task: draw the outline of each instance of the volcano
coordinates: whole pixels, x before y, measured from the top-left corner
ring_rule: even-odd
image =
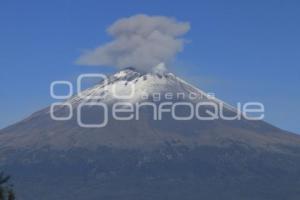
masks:
[[[261,120],[248,120],[244,118],[229,120],[219,118],[212,120],[201,120],[187,117],[192,111],[188,105],[204,105],[195,112],[203,117],[209,117],[212,110],[211,105],[222,106],[224,115],[234,117],[238,112],[235,108],[216,98],[211,97],[203,91],[170,73],[143,73],[129,67],[116,73],[92,87],[85,90],[54,107],[48,107],[37,112],[25,119],[0,131],[0,167],[12,175],[18,197],[25,200],[40,199],[89,200],[110,199],[131,200],[164,200],[235,199],[273,199],[298,199],[300,195],[300,136],[280,129]],[[171,106],[177,103],[176,116],[185,120],[177,120],[168,113],[160,113],[156,110],[160,105]],[[133,111],[129,113],[119,113],[124,120],[118,120],[112,112],[117,103],[122,110]],[[59,117],[71,116],[61,120],[54,120],[52,115]],[[98,105],[105,105],[108,115],[103,115],[105,108]],[[96,125],[107,121],[103,127]],[[159,121],[155,118],[161,114]],[[135,105],[134,109],[129,105]]]

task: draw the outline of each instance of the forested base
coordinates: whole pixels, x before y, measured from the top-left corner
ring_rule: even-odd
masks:
[[[167,145],[163,148],[154,152],[144,152],[136,150],[119,150],[107,148],[102,148],[96,151],[86,151],[81,149],[65,152],[46,151],[32,154],[24,152],[15,156],[10,164],[5,166],[9,173],[14,175],[15,186],[20,200],[42,199],[47,200],[59,199],[70,200],[97,200],[101,199],[110,200],[164,200],[168,199],[175,200],[197,200],[202,199],[217,200],[221,199],[266,200],[298,200],[300,195],[300,149],[294,149],[284,148],[291,153],[255,150],[243,145],[234,144],[225,148],[210,146],[190,149],[185,147]]]

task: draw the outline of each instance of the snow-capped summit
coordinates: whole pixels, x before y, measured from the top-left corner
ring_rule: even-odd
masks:
[[[144,73],[136,71],[134,68],[127,68],[107,77],[108,78],[97,84],[93,87],[83,91],[81,93],[70,100],[72,103],[79,102],[82,100],[91,99],[98,101],[102,101],[108,103],[114,101],[127,99],[125,100],[132,102],[136,102],[141,100],[143,94],[149,94],[167,92],[176,92],[180,90],[180,84],[182,84],[181,80],[171,73],[160,73],[154,72]]]
[[[170,96],[169,100],[178,101],[178,97],[185,98],[180,100],[195,102],[203,100],[209,100],[219,104],[221,103],[228,109],[235,112],[235,108],[228,104],[216,98],[209,95],[205,92],[183,80],[172,73],[166,71],[163,64],[159,64],[155,69],[149,72],[140,72],[131,67],[127,68],[107,77],[107,78],[94,86],[81,92],[77,95],[67,101],[75,105],[77,105],[83,101],[94,102],[101,102],[109,104],[119,101],[126,101],[130,103],[135,103],[141,101],[152,101],[151,97],[155,95],[159,95],[162,100],[167,92]],[[194,96],[194,98],[190,98],[190,96]]]

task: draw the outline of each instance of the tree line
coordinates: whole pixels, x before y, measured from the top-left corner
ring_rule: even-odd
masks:
[[[13,186],[9,183],[10,177],[10,176],[5,175],[2,171],[0,174],[0,200],[15,200],[16,198],[15,199],[15,194],[13,190]]]

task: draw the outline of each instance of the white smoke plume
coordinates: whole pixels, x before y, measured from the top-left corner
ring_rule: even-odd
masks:
[[[112,66],[120,68],[133,67],[141,71],[151,71],[162,62],[166,64],[173,60],[175,56],[178,52],[182,51],[185,41],[185,40],[179,37],[189,31],[191,25],[187,22],[180,22],[173,18],[162,16],[150,16],[141,14],[125,18],[119,19],[107,29],[108,34],[114,37],[112,41],[96,48],[85,52],[77,59],[76,63],[82,65],[107,66]]]

